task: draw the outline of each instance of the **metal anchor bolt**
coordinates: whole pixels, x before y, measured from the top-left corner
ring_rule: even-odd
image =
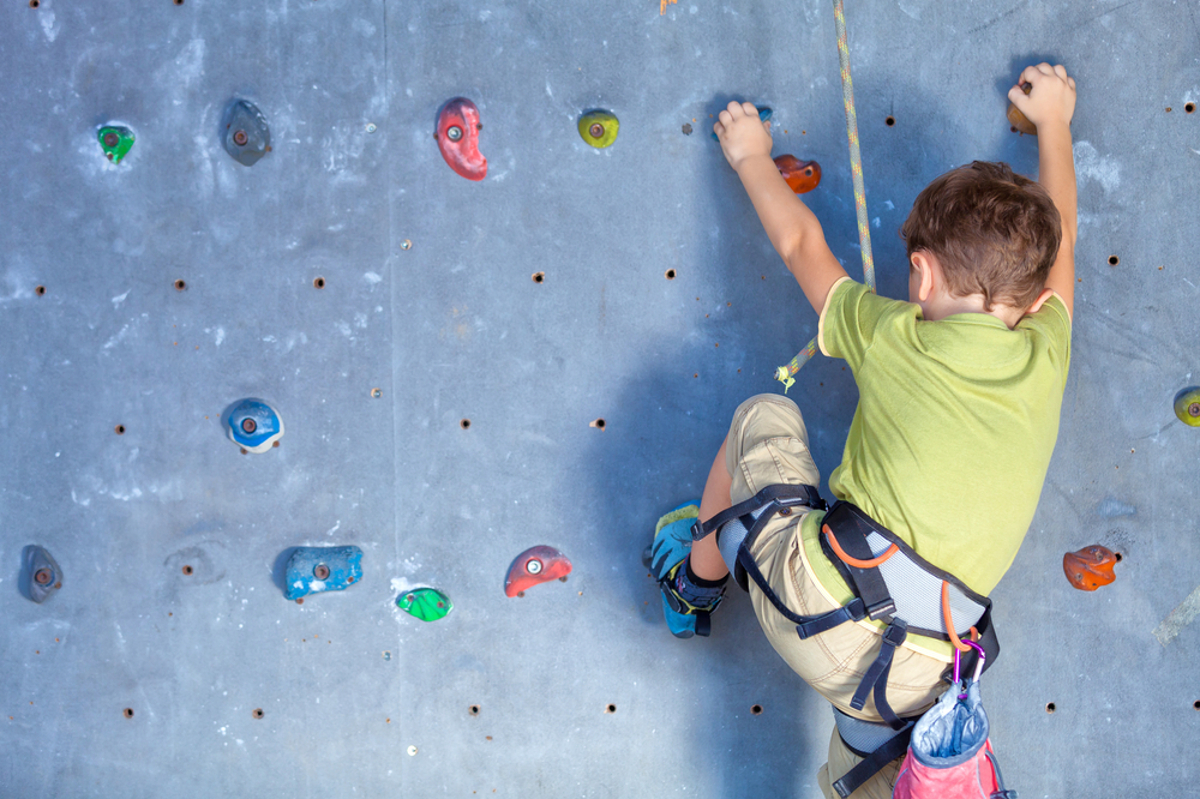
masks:
[[[447,137],[452,141],[456,142],[462,139],[463,133],[462,129],[457,126],[450,126],[447,131]]]
[[[590,135],[594,138],[601,138],[604,134],[605,130],[603,125],[599,123],[594,123],[590,126],[589,131]]]
[[[104,135],[104,144],[108,147],[116,147],[120,140],[118,134],[110,131]]]
[[[239,146],[245,146],[248,141],[248,134],[243,130],[238,130],[234,132],[233,137],[234,142]]]
[[[330,573],[329,568],[324,564],[319,564],[313,569],[314,576],[319,580],[324,580],[328,578]]]
[[[535,558],[530,560],[526,565],[526,570],[529,574],[534,575],[541,573],[543,569],[543,565],[541,561]]]
[[[1188,414],[1193,417],[1200,417],[1200,402],[1191,403],[1188,407]]]
[[[241,427],[246,434],[253,434],[257,428],[257,424],[254,419],[246,418],[241,422]]]
[[[37,571],[34,576],[36,582],[41,585],[49,584],[52,578],[52,573],[50,569],[44,568]]]

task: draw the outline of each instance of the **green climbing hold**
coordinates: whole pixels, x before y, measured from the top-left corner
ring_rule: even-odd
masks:
[[[578,125],[579,133],[586,143],[596,148],[606,148],[614,142],[618,134],[619,126],[619,121],[612,113],[596,110],[584,114],[579,120]]]
[[[1183,390],[1176,396],[1174,406],[1175,413],[1180,420],[1191,427],[1200,426],[1200,387],[1191,387]]]
[[[108,159],[114,163],[119,163],[127,154],[133,146],[135,139],[133,132],[127,128],[119,126],[104,126],[98,130],[98,139]]]
[[[417,588],[401,593],[396,600],[396,605],[402,610],[420,620],[427,622],[436,621],[446,616],[452,609],[452,603],[446,595],[436,589],[430,588]]]

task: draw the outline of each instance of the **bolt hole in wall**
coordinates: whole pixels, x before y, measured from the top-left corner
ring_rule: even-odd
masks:
[[[35,293],[38,297],[46,295],[46,287],[43,285],[38,285],[35,289]]]
[[[896,119],[890,115],[885,118],[885,124],[889,127],[893,127],[896,123]]]
[[[371,396],[376,399],[381,398],[383,393],[381,388],[376,387],[371,390]]]
[[[471,705],[469,708],[469,715],[474,716],[478,716],[480,713],[480,705]]]
[[[1114,254],[1108,258],[1108,263],[1113,266],[1119,265],[1120,260],[1118,256]]]
[[[191,565],[184,565],[182,568],[182,573],[189,576],[193,574],[194,570]]]
[[[615,714],[617,709],[615,704],[609,704],[606,706],[605,713],[608,714]]]
[[[316,277],[313,282],[313,286],[318,289],[323,289],[326,284],[324,277]]]
[[[533,282],[540,284],[544,282],[545,276],[544,272],[539,271],[533,274],[532,277]]]
[[[187,287],[186,281],[179,279],[174,282],[174,286],[176,290],[181,291],[185,290]]]
[[[1048,714],[1053,714],[1056,710],[1056,706],[1054,702],[1050,702],[1046,704],[1045,709]]]
[[[470,428],[471,424],[471,420],[466,418],[465,418],[460,421],[460,425],[461,429],[466,430]]]
[[[257,708],[252,712],[252,716],[256,719],[262,719],[265,715],[263,710],[261,708]]]
[[[674,280],[676,276],[676,271],[674,268],[666,270],[665,275],[666,279],[670,280]]]
[[[126,428],[123,424],[119,424],[114,428],[116,435],[122,435],[126,432]]]
[[[588,424],[589,426],[597,429],[603,430],[606,426],[606,421],[602,418],[598,418]]]
[[[759,704],[753,704],[750,710],[751,714],[756,716],[761,715],[763,711],[763,707]]]
[[[1186,113],[1191,114],[1195,112],[1196,107],[1194,102],[1187,102],[1184,107]]]
[[[39,8],[40,4],[39,0],[29,0],[29,7],[34,9]]]
[[[124,717],[128,719],[133,718],[134,714],[134,709],[126,707],[123,711]]]
[[[1196,700],[1198,701],[1193,702],[1193,708],[1196,710],[1200,711],[1200,700]]]

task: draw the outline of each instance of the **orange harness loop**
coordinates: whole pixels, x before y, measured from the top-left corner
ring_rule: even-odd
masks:
[[[949,603],[949,582],[943,579],[941,591],[942,610],[946,629],[952,643],[958,651],[965,652],[971,651],[971,647],[961,641],[955,631]],[[972,641],[978,641],[980,637],[977,630],[973,625],[970,629],[970,637]]]
[[[821,527],[829,542],[831,547],[840,559],[847,564],[856,568],[865,569],[874,568],[885,562],[900,550],[894,543],[880,556],[867,560],[861,560],[852,557],[842,549],[828,524]]]

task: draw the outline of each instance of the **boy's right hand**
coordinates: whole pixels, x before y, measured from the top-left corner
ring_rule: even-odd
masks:
[[[1061,65],[1052,66],[1046,62],[1024,68],[1016,84],[1008,91],[1008,99],[1039,129],[1045,124],[1060,123],[1068,127],[1073,116],[1076,99],[1075,81],[1067,75],[1065,68]],[[1022,88],[1022,84],[1030,84],[1031,90],[1027,96]]]
[[[742,163],[749,157],[764,155],[769,159],[773,144],[770,132],[770,123],[760,121],[756,107],[752,103],[729,102],[726,109],[721,111],[713,129],[722,147],[723,152],[730,165],[737,171]]]

